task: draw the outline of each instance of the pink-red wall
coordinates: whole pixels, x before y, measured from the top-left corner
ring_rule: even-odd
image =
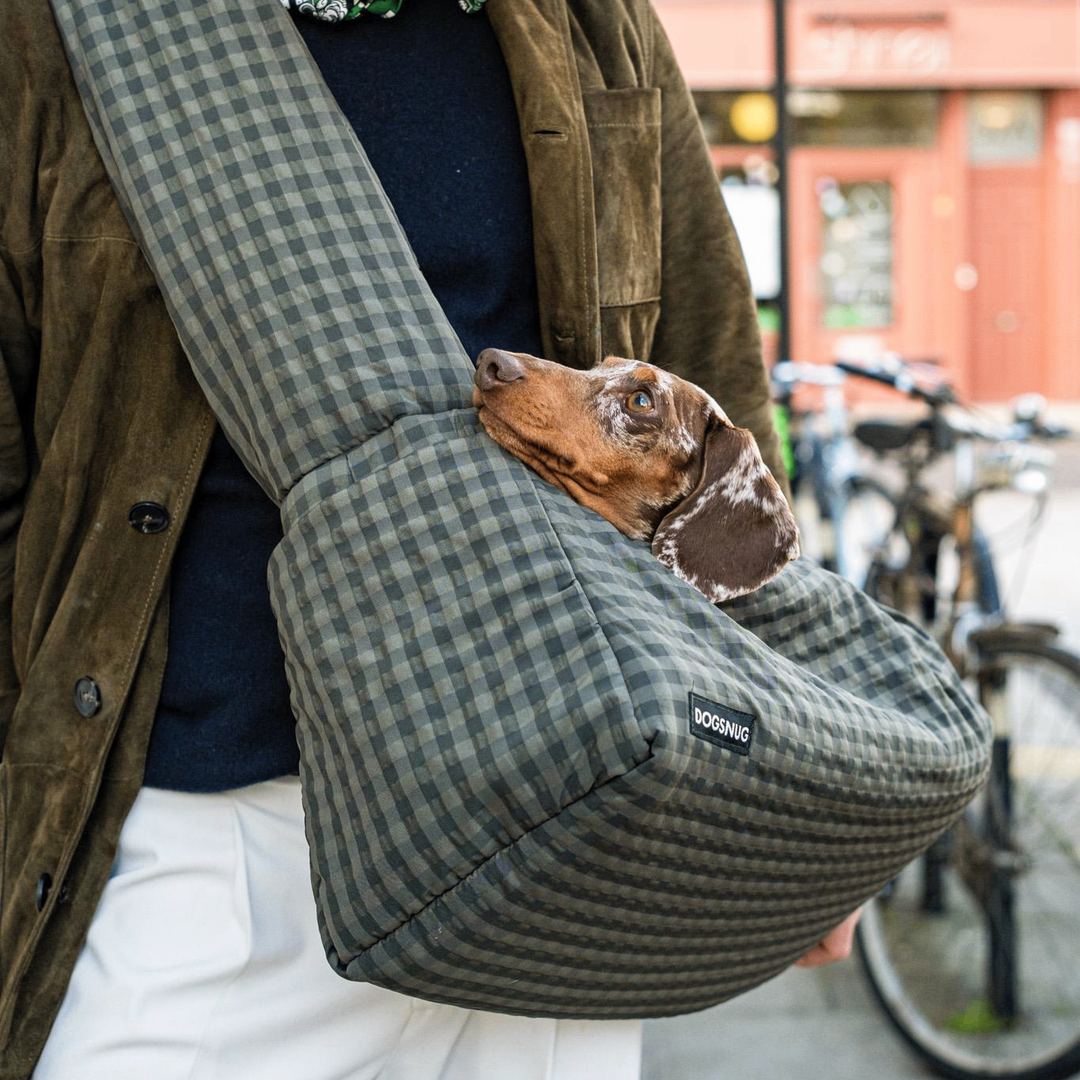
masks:
[[[932,149],[858,150],[795,147],[790,154],[792,342],[796,358],[829,361],[848,335],[823,327],[817,268],[821,252],[820,215],[814,192],[818,179],[886,179],[894,186],[894,324],[877,333],[882,346],[912,356],[934,356],[946,364],[962,389],[981,401],[1001,400],[1032,389],[1057,399],[1080,399],[1080,1],[1071,0],[787,0],[791,83],[843,88],[932,87],[944,90],[938,139]],[[694,89],[766,88],[772,83],[772,0],[653,0]],[[1044,108],[1043,146],[1036,160],[1010,166],[972,166],[967,158],[966,91],[998,88],[1041,89]],[[738,165],[747,155],[746,146],[714,148],[717,165]]]
[[[1080,12],[1074,0],[788,0],[789,70],[793,81],[808,85],[851,86],[873,85],[976,86],[1077,86],[1080,67]],[[772,82],[773,0],[653,0],[689,81],[696,87],[764,87]]]

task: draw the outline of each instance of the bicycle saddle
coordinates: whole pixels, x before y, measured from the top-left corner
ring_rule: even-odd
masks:
[[[860,422],[854,426],[853,433],[856,440],[872,450],[879,452],[887,452],[899,450],[909,445],[919,433],[927,429],[924,421],[911,422],[886,419],[875,419]]]

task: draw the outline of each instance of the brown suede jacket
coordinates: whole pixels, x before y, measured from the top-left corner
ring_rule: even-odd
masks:
[[[138,790],[165,659],[169,565],[214,428],[214,419],[192,375],[153,278],[118,207],[83,116],[47,0],[0,3],[0,406],[0,854],[0,1079],[29,1077],[55,1015],[111,865],[121,825]],[[486,9],[503,48],[515,91],[531,183],[540,307],[547,358],[582,367],[609,353],[651,360],[707,388],[737,423],[753,430],[771,467],[782,478],[755,316],[740,252],[722,202],[690,98],[648,0],[491,0]]]

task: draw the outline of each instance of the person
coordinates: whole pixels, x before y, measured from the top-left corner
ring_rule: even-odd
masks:
[[[277,512],[217,428],[95,149],[47,0],[0,5],[0,332],[0,730],[4,860],[0,925],[0,1078],[359,1077],[459,1080],[636,1076],[640,1054],[640,1024],[536,1020],[434,1005],[336,978],[322,956],[309,884],[293,716],[264,570],[282,532]],[[337,0],[317,0],[288,15],[379,173],[430,284],[471,356],[490,344],[587,367],[609,353],[654,361],[701,385],[758,438],[765,459],[782,478],[752,297],[739,251],[677,62],[647,0],[493,0],[469,14],[451,0],[407,0],[397,18],[327,22],[310,15],[345,10]],[[810,964],[834,959],[849,947],[851,919],[804,960]],[[587,152],[567,160],[565,126],[587,131]]]

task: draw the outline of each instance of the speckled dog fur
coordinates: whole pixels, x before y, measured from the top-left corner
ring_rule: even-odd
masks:
[[[473,399],[487,434],[546,479],[604,517],[630,538],[650,541],[655,555],[679,576],[716,603],[759,588],[799,554],[798,530],[788,504],[748,431],[734,427],[716,401],[697,386],[649,364],[611,356],[589,371],[578,371],[534,357],[488,349],[479,357]]]

